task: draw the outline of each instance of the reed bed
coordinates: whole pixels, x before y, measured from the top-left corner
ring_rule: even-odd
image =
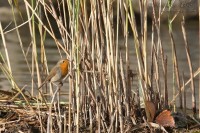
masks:
[[[21,131],[26,132],[54,132],[58,133],[69,132],[129,132],[170,132],[178,130],[174,128],[185,127],[181,131],[192,129],[198,130],[199,126],[199,122],[196,110],[196,92],[194,84],[194,79],[199,75],[200,69],[193,70],[188,41],[184,23],[185,23],[184,15],[181,23],[183,36],[185,44],[185,51],[187,55],[187,64],[190,69],[190,79],[185,80],[179,69],[173,32],[173,22],[179,14],[171,12],[173,4],[171,0],[168,0],[168,5],[166,6],[169,10],[168,17],[168,30],[171,41],[172,59],[168,58],[163,49],[161,35],[161,18],[164,9],[153,1],[151,5],[152,11],[152,20],[148,20],[148,0],[139,0],[140,16],[140,23],[136,18],[132,1],[114,0],[90,1],[80,0],[72,1],[66,0],[49,1],[42,0],[32,1],[24,0],[25,11],[22,16],[24,22],[20,24],[14,19],[15,28],[10,30],[4,30],[0,24],[0,29],[2,42],[5,52],[5,56],[1,54],[0,67],[7,78],[11,83],[13,90],[5,91],[1,91],[6,97],[1,98],[0,109],[4,114],[0,123],[2,131],[8,130],[11,132]],[[49,71],[48,60],[46,54],[45,40],[47,37],[52,39],[57,47],[57,51],[61,58],[68,58],[70,61],[69,73],[65,81],[69,83],[68,90],[68,95],[62,93],[62,86],[55,87],[51,85],[39,91],[37,88],[44,79],[42,75],[47,75]],[[10,56],[7,52],[4,35],[16,29],[22,52],[32,79],[32,88],[19,88],[15,81],[9,61]],[[27,58],[26,51],[21,40],[21,36],[18,28],[22,27],[26,24],[29,24],[29,30],[31,38],[31,50],[29,51],[32,55],[31,62]],[[187,101],[185,89],[187,85],[191,86],[193,110],[190,117],[186,111],[186,101]],[[169,99],[168,81],[173,80],[173,99]],[[173,77],[168,80],[168,62],[173,62]],[[132,59],[130,56],[130,51],[135,51],[135,69],[131,68],[130,63]],[[134,49],[129,45],[130,38],[134,38]],[[10,3],[12,9],[18,7],[16,3]],[[30,90],[30,95],[25,94],[23,89]],[[60,96],[69,97],[67,101],[60,98]],[[175,102],[179,97],[179,104],[177,107]],[[186,121],[185,125],[178,122]],[[151,29],[151,36],[147,34]],[[151,43],[146,41],[151,38]],[[126,49],[122,52],[121,47]],[[14,12],[12,17],[16,18]],[[20,8],[17,12],[21,13]],[[135,82],[137,86],[132,85]],[[39,49],[41,54],[38,54]]]

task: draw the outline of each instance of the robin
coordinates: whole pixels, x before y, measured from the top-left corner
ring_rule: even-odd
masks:
[[[62,85],[62,80],[65,78],[68,73],[69,60],[67,59],[62,59],[58,61],[56,65],[52,68],[49,74],[41,85],[38,89],[39,89],[45,84],[48,82],[54,82],[52,83],[56,82],[60,82]]]

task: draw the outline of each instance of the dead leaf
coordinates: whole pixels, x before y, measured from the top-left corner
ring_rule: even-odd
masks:
[[[165,110],[161,112],[156,118],[156,123],[164,127],[175,127],[175,123],[174,119],[171,115],[171,112],[169,110]]]
[[[154,119],[155,113],[156,111],[154,103],[150,101],[147,101],[145,102],[147,111],[148,115],[147,113],[147,118],[148,122],[152,122]]]

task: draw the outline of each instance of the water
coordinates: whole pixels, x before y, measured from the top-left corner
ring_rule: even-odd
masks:
[[[8,52],[12,70],[14,78],[17,84],[20,88],[26,86],[25,90],[27,90],[31,92],[32,82],[31,73],[29,70],[23,54],[18,40],[17,35],[15,31],[12,32],[5,35],[6,41],[6,45]],[[48,68],[50,72],[51,69],[57,62],[61,57],[53,40],[48,38],[45,42],[47,60],[48,64]],[[31,64],[32,62],[32,54],[31,50],[32,48],[31,43],[31,39],[29,33],[28,26],[24,26],[27,28],[20,28],[19,30],[21,34],[20,35],[22,38],[23,48],[25,51],[26,57],[28,60],[29,65],[31,70],[32,70]],[[6,90],[10,90],[11,86],[4,74],[0,70],[0,89]],[[40,62],[40,43],[38,39],[37,41],[38,53],[39,67],[40,71],[42,69],[42,65]],[[37,88],[37,84],[36,69],[35,67],[34,82],[34,94],[38,94]],[[6,57],[2,41],[0,41],[0,52],[4,55],[4,59]],[[65,82],[62,88],[62,92],[66,92],[68,89],[68,82]],[[68,99],[68,96],[63,98]],[[62,52],[63,57],[65,57],[63,53]],[[43,79],[44,80],[45,76]]]
[[[8,52],[10,58],[11,66],[14,77],[20,88],[26,85],[26,90],[30,90],[32,84],[31,79],[31,74],[28,69],[18,41],[16,32],[12,32],[5,35]],[[185,76],[184,78],[186,82],[190,77],[189,71],[189,67],[187,61],[187,57],[186,55],[184,42],[180,24],[175,24],[173,27],[173,31],[174,39],[176,47],[179,66],[180,72],[181,77],[183,72]],[[198,21],[189,21],[186,25],[186,30],[188,42],[190,49],[192,64],[194,72],[199,68],[199,59],[198,28]],[[163,24],[161,27],[161,38],[165,55],[167,56],[168,62],[168,85],[170,100],[172,97],[172,87],[173,83],[172,74],[172,55],[171,44],[167,24]],[[60,58],[60,56],[53,40],[49,38],[46,39],[45,45],[48,62],[49,70],[53,67]],[[32,39],[26,34],[29,33],[28,27],[26,28],[22,27],[24,28],[20,28],[20,31],[22,38],[24,48],[27,53],[27,59],[31,67],[31,62],[32,56],[30,44]],[[130,34],[129,40],[130,54],[130,69],[136,71],[137,69],[137,64],[135,54],[133,38]],[[0,89],[7,90],[11,90],[11,85],[0,70]],[[186,86],[187,92],[187,104],[188,108],[191,108],[191,94],[190,85]],[[151,36],[151,30],[149,30],[148,35],[148,54],[150,60]],[[125,49],[123,45],[124,41],[122,37],[119,41],[121,52],[125,54]],[[5,56],[3,45],[1,40],[0,43],[0,50]],[[195,87],[197,91],[198,91],[198,78],[195,78]],[[63,90],[68,90],[68,80],[64,85]],[[38,58],[40,57],[40,52],[38,48]],[[38,47],[39,49],[40,43],[38,39]],[[36,77],[34,77],[35,82],[37,83]],[[37,87],[35,84],[34,86],[36,89]],[[41,69],[41,64],[39,64],[39,65]],[[198,98],[198,92],[196,97]],[[197,100],[197,106],[199,101]],[[150,61],[148,65],[150,66]],[[29,49],[29,52],[26,51]],[[163,84],[160,85],[163,87]]]
[[[189,66],[187,62],[188,62],[185,50],[185,45],[184,41],[181,27],[180,23],[176,23],[173,27],[173,31],[174,39],[176,47],[177,59],[178,61],[181,84],[182,87],[182,78],[184,72],[184,78],[185,82],[190,79]],[[167,71],[168,78],[167,79],[169,95],[169,102],[171,98],[172,100],[173,94],[173,75],[172,54],[172,47],[167,24],[162,24],[161,27],[161,39],[164,53],[168,60]],[[199,67],[199,56],[198,31],[198,21],[189,21],[185,24],[186,28],[186,31],[188,43],[190,50],[191,59],[194,73]],[[133,37],[130,37],[129,41],[130,59],[130,68],[133,70],[137,70],[137,64],[135,54]],[[148,35],[148,44],[147,48],[148,60],[148,65],[150,68],[151,62],[151,52],[150,54],[151,48],[151,30],[149,30]],[[188,108],[192,108],[191,93],[190,84],[186,86],[186,93],[187,101],[186,103]],[[198,76],[194,79],[195,83],[196,92],[197,98],[197,107],[199,102],[198,97]],[[162,69],[161,58],[159,58],[160,72],[161,78],[162,76]],[[160,79],[161,83],[160,85],[162,93],[164,90],[164,85],[162,79]],[[125,48],[121,45],[122,53],[125,53]],[[124,43],[123,39],[121,39],[118,43],[123,44]],[[178,105],[179,104],[178,99],[179,101],[179,96],[176,101]],[[155,41],[157,41],[156,38]],[[155,84],[154,87],[156,87]]]

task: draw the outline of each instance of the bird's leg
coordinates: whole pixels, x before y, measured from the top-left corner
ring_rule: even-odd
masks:
[[[63,83],[61,82],[57,83],[51,83],[60,89],[63,85]]]

